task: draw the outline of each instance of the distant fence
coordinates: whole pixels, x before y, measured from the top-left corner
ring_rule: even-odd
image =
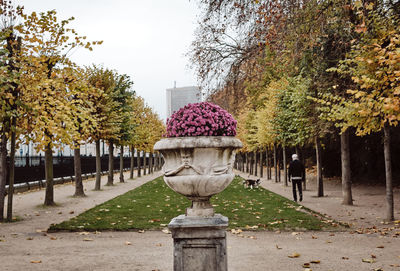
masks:
[[[41,180],[45,179],[45,156],[15,156],[15,184]],[[53,159],[53,170],[54,178],[73,176],[74,174],[74,156],[55,156]],[[96,172],[96,158],[93,156],[81,156],[81,162],[82,174],[92,173]],[[101,171],[108,171],[108,161],[109,157],[106,155],[101,157]],[[130,168],[131,157],[123,157],[124,168]],[[119,170],[120,166],[120,157],[114,157],[114,170]],[[134,161],[134,168],[137,168],[137,159],[135,156]],[[140,165],[143,167],[144,158],[141,157]],[[146,165],[149,165],[149,156],[146,159]],[[6,162],[9,166],[9,157]],[[7,174],[7,184],[9,179]]]

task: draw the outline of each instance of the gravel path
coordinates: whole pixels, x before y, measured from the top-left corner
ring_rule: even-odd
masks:
[[[87,198],[71,198],[74,187],[69,184],[57,186],[55,192],[56,207],[45,208],[41,207],[44,195],[44,190],[15,195],[15,214],[24,219],[18,222],[0,224],[0,270],[164,270],[172,270],[172,237],[160,231],[134,232],[70,233],[46,233],[47,227],[52,223],[59,223],[114,197],[132,189],[160,175],[155,173],[121,183],[116,182],[113,187],[103,187],[103,191],[92,191],[94,184],[93,179],[85,182]],[[303,263],[309,263],[311,270],[400,270],[400,224],[381,224],[384,213],[384,188],[357,186],[353,188],[354,206],[342,206],[340,185],[334,181],[326,181],[325,186],[326,197],[320,198],[314,197],[316,191],[313,179],[308,182],[308,189],[304,194],[303,205],[338,220],[352,224],[351,228],[344,232],[244,232],[240,234],[227,233],[229,271],[253,270],[306,270]],[[263,178],[261,186],[291,199],[291,188]],[[399,189],[395,189],[395,218],[400,219]],[[107,182],[104,176],[102,183]],[[321,263],[310,263],[312,260]],[[287,256],[299,256],[293,258]]]

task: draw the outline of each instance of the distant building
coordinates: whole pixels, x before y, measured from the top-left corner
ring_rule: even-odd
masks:
[[[183,87],[166,89],[167,103],[167,117],[170,117],[173,113],[186,105],[190,103],[196,103],[201,101],[201,92],[199,88],[200,87],[193,86],[189,86],[187,87]]]

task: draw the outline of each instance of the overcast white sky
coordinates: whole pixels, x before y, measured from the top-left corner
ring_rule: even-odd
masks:
[[[166,96],[165,89],[173,87],[175,80],[177,83],[177,87],[197,85],[195,74],[187,68],[188,60],[184,55],[187,51],[193,38],[196,25],[197,5],[194,0],[144,0],[15,0],[15,4],[24,5],[26,13],[45,11],[53,9],[57,11],[59,19],[65,19],[72,16],[76,18],[70,25],[81,35],[86,35],[89,40],[104,40],[103,44],[95,47],[92,52],[81,48],[70,57],[80,65],[101,64],[105,67],[117,70],[120,74],[128,74],[134,82],[134,89],[165,121],[166,117]]]

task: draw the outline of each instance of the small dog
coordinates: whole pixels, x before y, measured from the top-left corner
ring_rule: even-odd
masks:
[[[245,179],[244,181],[243,179],[243,184],[245,188],[251,188],[249,189],[258,188],[260,183],[260,179],[255,179],[257,180],[251,179]]]

